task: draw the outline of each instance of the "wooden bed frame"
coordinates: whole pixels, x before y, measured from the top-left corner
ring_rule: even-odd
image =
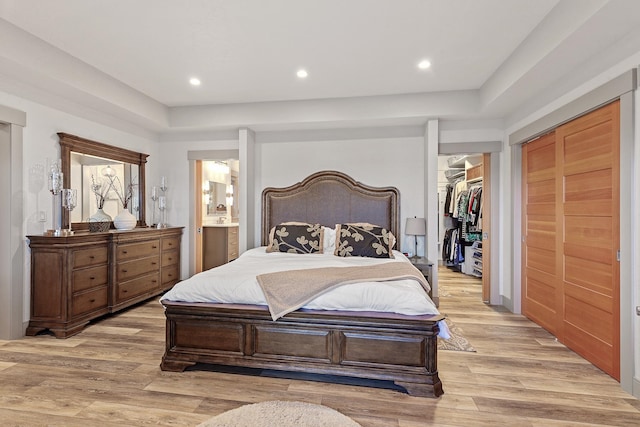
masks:
[[[166,371],[181,371],[197,363],[333,375],[392,381],[412,395],[436,397],[444,393],[437,369],[437,346],[438,322],[445,316],[437,315],[408,316],[391,313],[307,310],[300,309],[273,322],[267,307],[254,305],[176,302],[163,301],[166,315],[166,349],[160,368]],[[376,188],[359,183],[341,172],[323,171],[312,175],[301,182],[287,188],[266,188],[262,194],[262,244],[266,245],[270,228],[284,221],[300,221],[321,224],[332,227],[337,223],[368,222],[388,228],[398,237],[400,229],[399,211],[400,199],[398,190],[393,187]]]

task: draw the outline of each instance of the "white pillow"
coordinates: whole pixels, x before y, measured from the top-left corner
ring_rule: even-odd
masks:
[[[331,228],[324,226],[323,228],[324,232],[323,245],[323,253],[328,254],[333,254],[335,249],[336,237],[336,232],[335,228]]]

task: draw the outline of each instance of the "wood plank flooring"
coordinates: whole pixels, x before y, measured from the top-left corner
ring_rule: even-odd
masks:
[[[621,390],[616,381],[559,343],[548,333],[522,316],[481,303],[481,280],[440,268],[440,310],[458,326],[476,349],[477,353],[446,351],[439,352],[439,371],[446,393],[439,399],[412,397],[394,390],[302,380],[196,370],[179,373],[161,372],[158,366],[164,350],[164,318],[161,306],[155,300],[94,323],[77,336],[64,340],[46,336],[28,337],[14,341],[0,341],[0,426],[194,426],[214,415],[245,404],[269,400],[296,400],[326,405],[349,416],[365,427],[468,426],[623,426],[640,425],[640,402]]]

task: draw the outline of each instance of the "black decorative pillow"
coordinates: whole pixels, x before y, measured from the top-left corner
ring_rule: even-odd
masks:
[[[395,238],[392,233],[384,228],[371,224],[361,223],[356,224],[336,224],[336,247],[333,254],[341,257],[358,256],[380,258],[394,258],[392,248],[395,242]]]
[[[278,225],[271,230],[269,242],[266,252],[284,252],[301,254],[322,253],[323,245],[323,230],[321,224],[288,224],[284,223]]]

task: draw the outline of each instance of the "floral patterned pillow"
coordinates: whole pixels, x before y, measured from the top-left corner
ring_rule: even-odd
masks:
[[[361,223],[356,224],[336,224],[336,243],[334,255],[343,257],[354,256],[358,256],[380,258],[394,258],[392,248],[395,242],[395,238],[392,233],[384,228],[371,224]]]
[[[271,230],[269,242],[266,252],[284,252],[302,254],[323,253],[323,244],[324,232],[321,224],[302,224],[298,223],[290,224],[284,223],[278,225]]]

